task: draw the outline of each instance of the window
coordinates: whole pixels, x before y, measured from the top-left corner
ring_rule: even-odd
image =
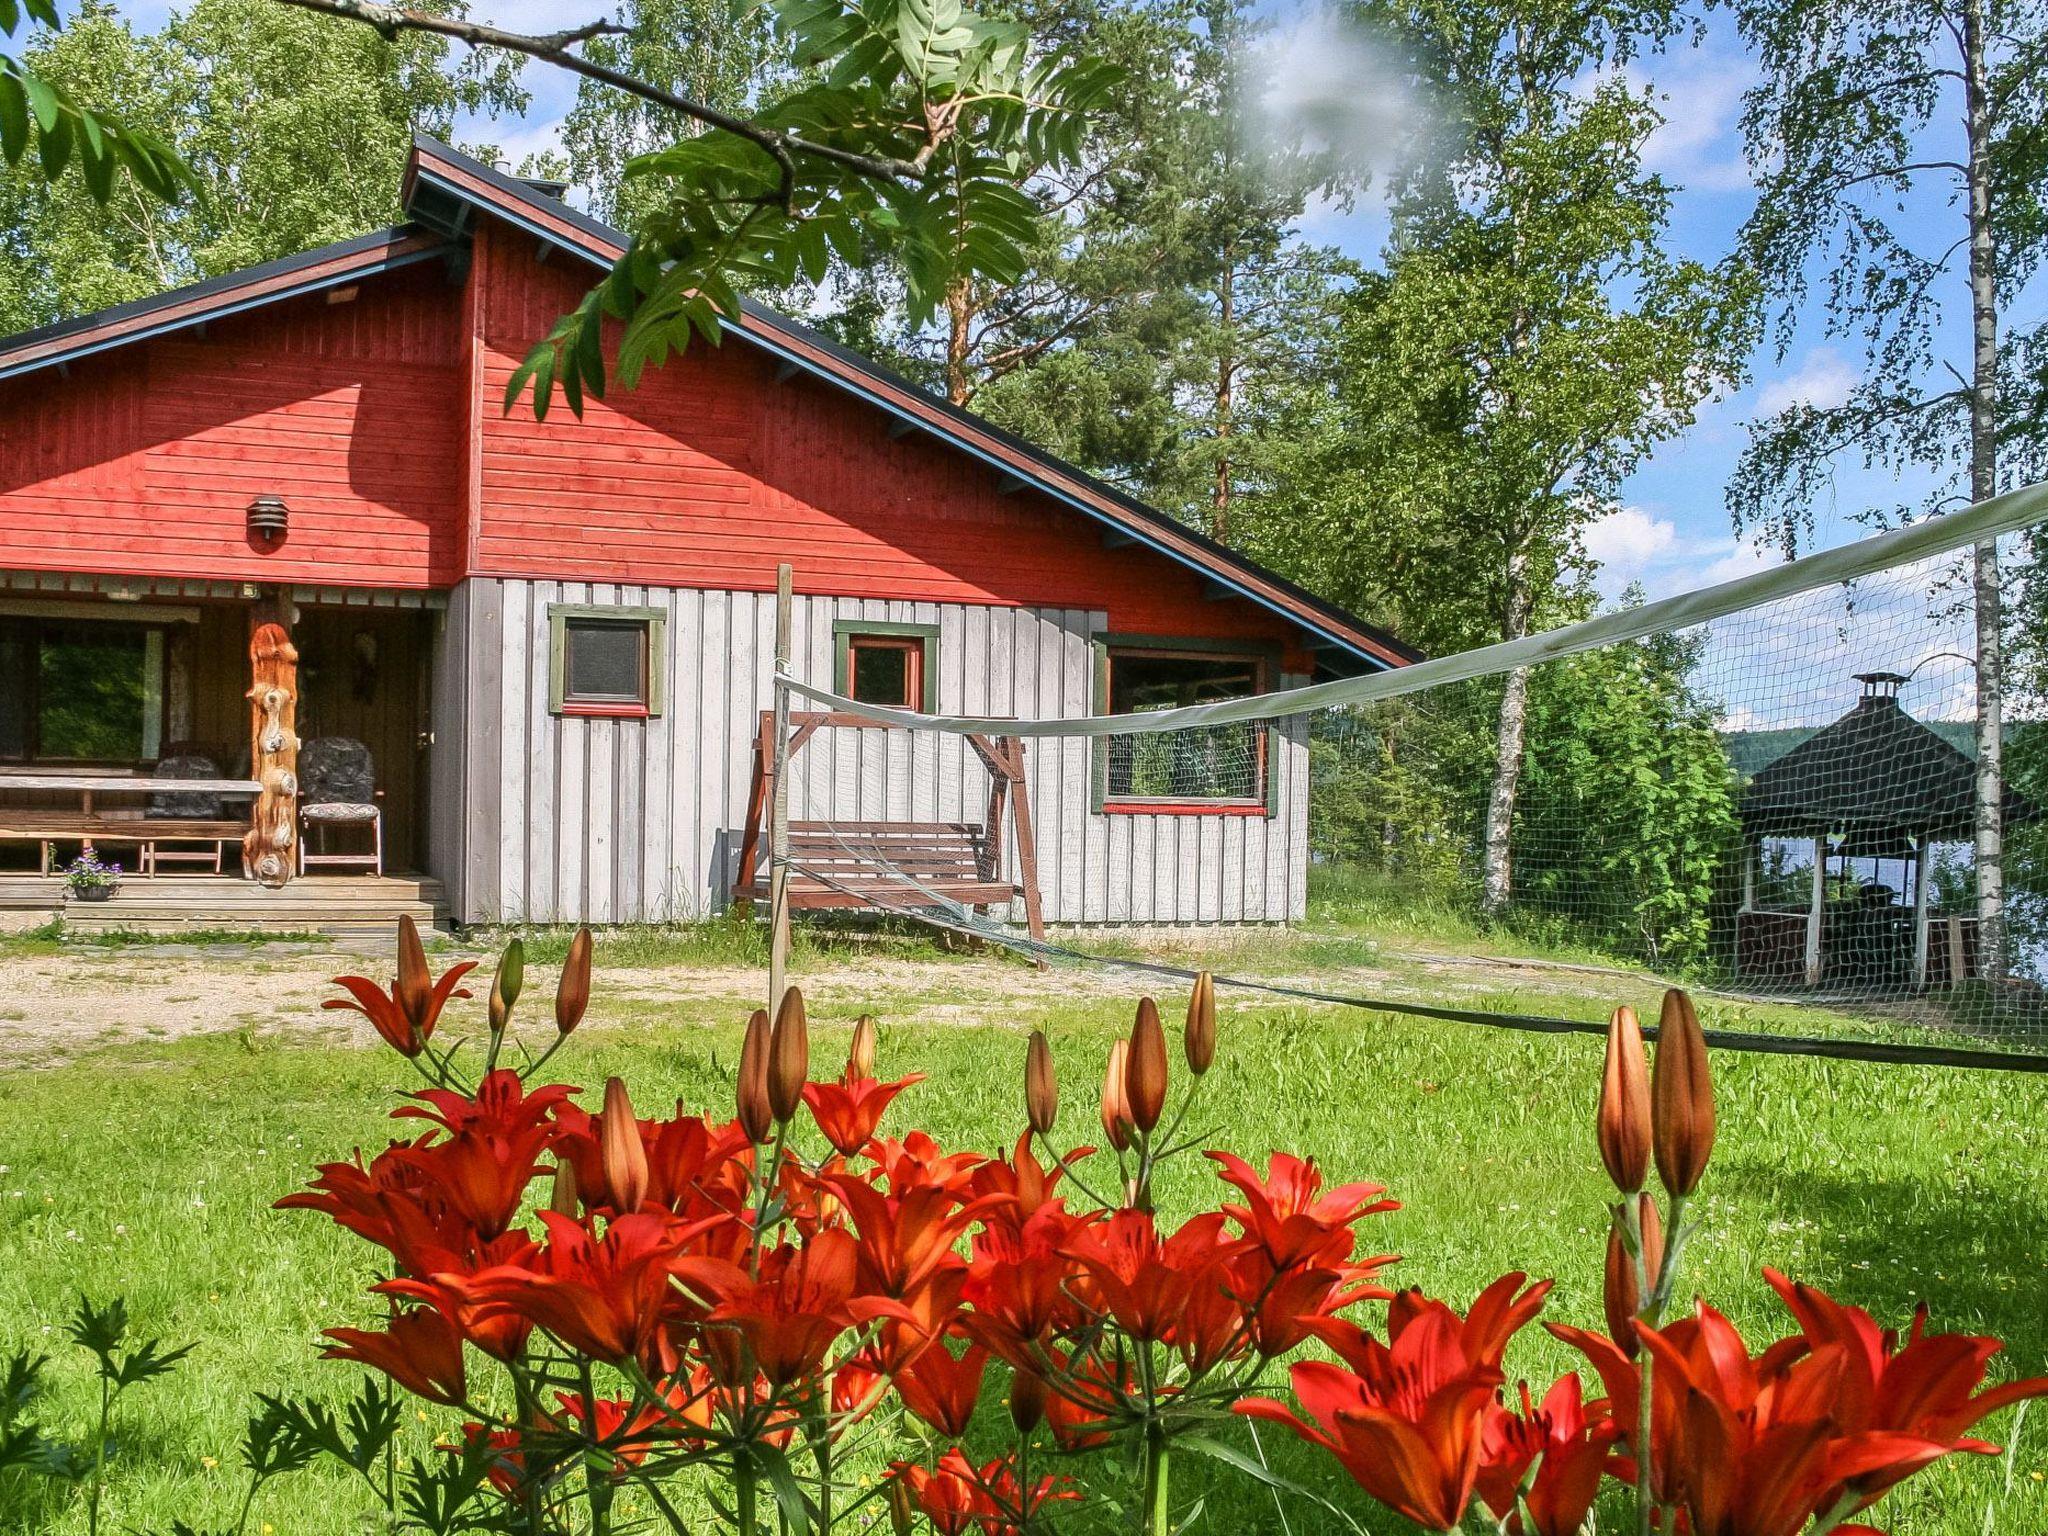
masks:
[[[133,765],[155,760],[161,751],[164,717],[164,630],[152,625],[99,621],[0,618],[0,701],[0,761]]]
[[[847,619],[834,624],[838,647],[836,691],[859,702],[931,712],[937,709],[937,680],[933,654],[939,632],[937,626]]]
[[[549,606],[551,707],[556,714],[600,717],[643,718],[663,713],[662,680],[666,660],[665,615],[661,609],[554,604]]]
[[[1096,771],[1098,799],[1103,810],[1113,813],[1229,812],[1271,814],[1267,725],[1258,722],[1195,728],[1152,735],[1112,736],[1098,740]],[[1215,643],[1109,636],[1098,643],[1097,709],[1105,714],[1144,713],[1268,692],[1277,662],[1272,651]]]

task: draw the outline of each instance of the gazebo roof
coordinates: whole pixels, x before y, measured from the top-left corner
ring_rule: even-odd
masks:
[[[1859,674],[1866,690],[1853,709],[1757,773],[1743,793],[1740,816],[1751,834],[1808,835],[1843,832],[1889,832],[1941,841],[1969,837],[1974,823],[1975,764],[1964,753],[1904,711],[1896,695],[1905,678],[1895,673]],[[2035,821],[2041,812],[2034,804],[2007,787],[2004,812],[2007,823]]]

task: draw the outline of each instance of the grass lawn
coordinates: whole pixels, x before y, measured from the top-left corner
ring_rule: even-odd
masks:
[[[176,1378],[137,1389],[123,1431],[105,1528],[167,1532],[173,1519],[226,1527],[243,1484],[233,1458],[256,1390],[346,1394],[354,1371],[315,1358],[320,1327],[368,1319],[369,1250],[316,1216],[268,1209],[318,1162],[383,1140],[392,1091],[413,1085],[397,1057],[309,1033],[234,1026],[226,1014],[218,1032],[92,1048],[62,1066],[0,1070],[0,1348],[46,1347],[59,1361],[56,1421],[82,1431],[89,1407],[86,1375],[60,1331],[78,1292],[126,1296],[141,1330],[200,1346]],[[2004,1373],[2048,1373],[2048,1085],[2038,1078],[1744,1056],[1717,1057],[1723,1125],[1690,1274],[1756,1342],[1789,1328],[1756,1271],[1769,1262],[1903,1326],[1924,1298],[1937,1326],[2005,1336]],[[1368,1241],[1405,1255],[1399,1275],[1463,1306],[1484,1282],[1511,1267],[1558,1280],[1549,1316],[1597,1326],[1605,1187],[1591,1143],[1599,1040],[1525,1036],[1347,1010],[1226,1003],[1222,1050],[1203,1101],[1218,1144],[1258,1157],[1274,1146],[1315,1154],[1335,1176],[1379,1178],[1406,1206],[1368,1225]],[[834,1057],[863,1001],[884,1020],[883,1067],[930,1074],[891,1118],[898,1130],[919,1122],[945,1141],[991,1150],[1019,1129],[1023,1030],[1047,1026],[1064,1067],[1064,1132],[1081,1133],[1108,1040],[1129,1023],[1124,1000],[983,958],[891,967],[853,955],[812,953],[797,979],[816,983],[819,1063]],[[556,1062],[572,1082],[627,1074],[641,1103],[728,1107],[740,1005],[758,974],[734,965],[661,991],[655,954],[599,951],[602,984],[588,1027]],[[1959,1458],[1904,1488],[1878,1511],[1894,1536],[2048,1531],[2048,1411],[2023,1422],[2009,1459]],[[266,1492],[250,1531],[310,1536],[370,1530],[368,1506],[324,1472],[283,1480]],[[1340,1529],[1327,1513],[1252,1490],[1232,1474],[1214,1481],[1192,1529],[1218,1533]],[[336,959],[315,954],[290,963],[237,959],[209,963],[248,989],[291,988],[308,1001]],[[82,1532],[83,1514],[0,1477],[0,1531]],[[1265,1452],[1359,1514],[1373,1532],[1393,1529],[1325,1471],[1267,1432]],[[1532,1331],[1510,1369],[1547,1382],[1567,1357]],[[1208,1174],[1184,1163],[1171,1196],[1208,1195]],[[2010,1412],[1982,1432],[2003,1444],[2013,1437]],[[1190,1501],[1206,1490],[1187,1466]]]

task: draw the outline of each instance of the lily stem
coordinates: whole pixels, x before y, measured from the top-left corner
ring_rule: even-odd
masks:
[[[1144,1476],[1145,1486],[1146,1536],[1168,1536],[1171,1529],[1169,1511],[1170,1443],[1162,1427],[1155,1423],[1146,1431]]]

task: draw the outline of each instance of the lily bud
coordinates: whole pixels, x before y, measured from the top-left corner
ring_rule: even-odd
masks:
[[[768,1061],[770,1049],[771,1028],[766,1011],[756,1009],[749,1018],[740,1057],[737,1088],[737,1117],[751,1143],[764,1144],[770,1137],[774,1119],[768,1091]]]
[[[549,1209],[557,1214],[574,1219],[578,1215],[579,1193],[574,1165],[565,1157],[558,1157],[554,1167]]]
[[[1610,1018],[1597,1120],[1597,1138],[1601,1159],[1611,1179],[1624,1195],[1641,1191],[1647,1176],[1651,1152],[1651,1116],[1649,1078],[1640,1027],[1632,1008],[1617,1007]]]
[[[1012,1421],[1019,1433],[1028,1436],[1039,1426],[1045,1416],[1047,1388],[1043,1378],[1032,1372],[1017,1369],[1013,1374],[1009,1399],[1009,1408]]]
[[[1121,1152],[1128,1147],[1134,1130],[1134,1124],[1130,1112],[1126,1085],[1129,1040],[1120,1039],[1112,1044],[1101,1099],[1100,1116],[1105,1135],[1115,1149]]]
[[[793,986],[786,990],[778,1008],[770,1038],[767,1068],[767,1085],[770,1104],[777,1122],[786,1122],[794,1116],[802,1101],[802,1091],[808,1077],[808,1029],[804,1002],[800,989]]]
[[[1130,1041],[1126,1072],[1128,1114],[1138,1129],[1148,1133],[1156,1126],[1162,1114],[1167,1091],[1167,1055],[1165,1039],[1156,1004],[1150,997],[1140,999]]]
[[[570,1034],[580,1022],[588,1006],[590,991],[592,939],[588,928],[580,928],[571,942],[559,980],[555,1003],[556,1022],[559,1034]]]
[[[621,1215],[636,1212],[645,1200],[649,1177],[648,1162],[636,1117],[624,1082],[615,1076],[606,1080],[600,1146],[603,1170],[613,1206]]]
[[[1632,1324],[1646,1303],[1638,1283],[1636,1265],[1628,1252],[1619,1218],[1611,1224],[1606,1259],[1603,1293],[1605,1319],[1610,1337],[1625,1354],[1632,1358],[1638,1353],[1639,1341]],[[1646,1194],[1640,1203],[1644,1268],[1653,1285],[1662,1267],[1663,1245],[1660,1217],[1654,1199]]]
[[[1213,1063],[1216,1040],[1216,1017],[1213,979],[1209,972],[1203,971],[1196,978],[1189,1000],[1184,1039],[1185,1055],[1190,1071],[1198,1077],[1204,1074]]]
[[[434,985],[415,922],[408,914],[398,919],[398,942],[397,975],[394,990],[400,1010],[417,1038],[421,1033],[421,1025],[427,1014]]]
[[[913,1536],[915,1521],[915,1508],[910,1491],[903,1477],[894,1475],[888,1478],[887,1503],[893,1536]]]
[[[489,1028],[494,1035],[503,1033],[523,986],[523,942],[515,936],[502,953],[493,979],[488,1006]]]
[[[1716,1116],[1706,1044],[1692,1002],[1684,992],[1674,988],[1665,993],[1651,1089],[1654,1156],[1660,1179],[1673,1196],[1687,1196],[1696,1188],[1706,1168],[1715,1138]]]
[[[849,1056],[849,1072],[854,1080],[871,1079],[874,1075],[878,1042],[878,1028],[872,1016],[864,1014],[858,1019],[853,1034]]]
[[[1057,1082],[1054,1061],[1047,1038],[1042,1031],[1033,1030],[1028,1041],[1025,1077],[1025,1093],[1028,1123],[1033,1131],[1042,1136],[1049,1134],[1056,1120],[1058,1104]]]

